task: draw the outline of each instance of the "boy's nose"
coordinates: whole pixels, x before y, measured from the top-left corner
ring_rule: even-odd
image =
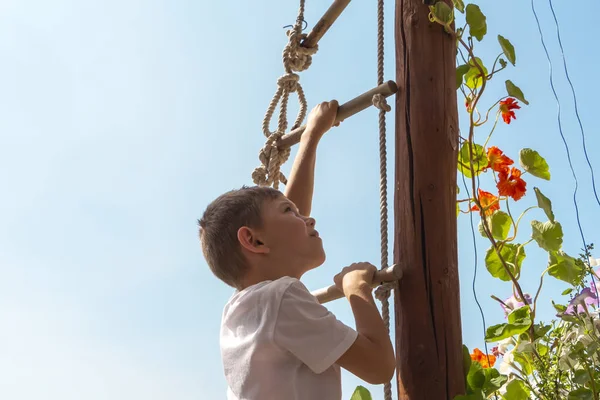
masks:
[[[314,218],[310,217],[309,216],[306,220],[306,224],[311,227],[314,227],[316,224],[316,220]]]

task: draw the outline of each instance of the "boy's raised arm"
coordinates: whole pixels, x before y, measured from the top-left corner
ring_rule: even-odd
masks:
[[[286,197],[295,203],[300,213],[305,216],[309,216],[311,212],[312,200],[314,188],[314,172],[316,161],[316,153],[319,141],[322,137],[334,124],[335,119],[337,112],[338,104],[336,100],[329,102],[325,102],[318,105],[311,111],[308,117],[307,127],[301,138],[298,151],[294,161],[285,191]]]

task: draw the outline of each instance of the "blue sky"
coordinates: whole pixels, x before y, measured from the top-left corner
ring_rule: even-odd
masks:
[[[225,387],[218,347],[220,313],[232,290],[212,277],[203,259],[197,238],[196,220],[214,196],[248,183],[263,141],[261,122],[282,70],[281,54],[286,38],[282,26],[295,22],[297,3],[268,0],[257,2],[140,1],[4,0],[0,6],[0,181],[4,190],[0,200],[0,397],[18,400],[43,399],[224,399]],[[492,141],[517,160],[520,147],[533,147],[548,159],[552,174],[551,183],[528,177],[529,193],[514,209],[535,204],[532,188],[537,185],[553,201],[555,212],[566,233],[564,249],[575,256],[581,247],[572,202],[573,182],[556,122],[556,106],[549,87],[548,68],[528,1],[480,2],[488,18],[489,34],[480,51],[485,62],[492,63],[498,49],[495,37],[499,32],[511,40],[517,49],[517,68],[508,68],[490,88],[488,102],[503,95],[503,79],[511,79],[521,87],[532,104],[518,111],[518,119],[509,127],[501,124]],[[377,111],[371,109],[346,121],[323,139],[319,154],[313,212],[329,256],[325,266],[306,275],[305,284],[312,290],[330,284],[334,273],[353,261],[379,261]],[[310,105],[334,98],[344,101],[376,85],[376,5],[355,1],[323,39],[310,69],[300,77]],[[600,87],[593,68],[600,62],[593,43],[597,40],[590,0],[573,7],[557,0],[555,6],[594,166],[599,174],[596,96]],[[580,182],[578,199],[587,242],[599,241],[596,227],[600,209],[593,198],[570,93],[565,81],[548,2],[536,0],[555,69],[556,84],[563,106],[563,125]],[[468,217],[459,217],[459,251],[464,342],[471,347],[483,345],[481,322],[471,291],[474,257]],[[477,291],[490,324],[501,321],[502,313],[488,295],[509,296],[511,286],[491,280],[480,259]],[[543,253],[530,246],[523,274],[526,290],[533,292],[546,261]],[[393,3],[387,4],[386,78],[394,80]],[[350,308],[342,300],[328,306],[343,322],[353,325]],[[541,299],[558,299],[564,285],[549,278]],[[306,19],[312,27],[327,5],[308,1]],[[359,380],[344,372],[344,397],[348,398]],[[480,256],[486,247],[483,238],[476,237]],[[547,320],[553,314],[546,305],[541,315]],[[520,237],[528,237],[527,219]],[[530,216],[544,221],[540,210]],[[394,164],[390,153],[390,178]],[[389,128],[390,148],[394,132]]]

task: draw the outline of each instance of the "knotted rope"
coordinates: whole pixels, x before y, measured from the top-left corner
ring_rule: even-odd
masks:
[[[305,0],[300,0],[300,6],[298,16],[294,27],[287,31],[288,42],[283,51],[283,62],[285,74],[277,80],[278,88],[269,105],[263,120],[262,129],[267,139],[265,144],[259,152],[259,159],[262,165],[257,167],[252,174],[252,178],[255,184],[263,186],[272,186],[277,190],[280,182],[287,183],[287,179],[280,170],[282,164],[286,162],[290,154],[290,148],[279,149],[276,142],[285,134],[288,125],[287,116],[287,107],[290,93],[297,93],[300,108],[292,129],[299,127],[306,116],[307,104],[304,92],[299,82],[299,75],[293,72],[300,72],[308,69],[312,62],[312,56],[318,51],[318,45],[308,48],[301,46],[301,42],[307,35],[302,33],[302,26],[304,19],[304,6]],[[270,131],[270,124],[276,109],[280,104],[280,110],[278,118],[278,125],[276,131]]]
[[[373,96],[373,105],[379,109],[380,176],[380,223],[381,245],[381,268],[384,269],[388,267],[388,214],[387,191],[387,160],[386,137],[386,125],[385,114],[391,110],[384,96],[377,94]],[[384,0],[378,0],[378,18],[377,77],[378,85],[382,85],[384,78]],[[390,325],[389,298],[392,290],[397,282],[382,285],[376,289],[375,294],[376,298],[382,303],[382,318],[389,335]],[[384,384],[384,400],[392,400],[391,381]]]

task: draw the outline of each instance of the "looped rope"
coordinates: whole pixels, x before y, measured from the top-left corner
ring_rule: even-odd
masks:
[[[304,0],[300,0],[300,8],[296,23],[293,28],[287,31],[288,42],[283,51],[283,64],[286,73],[277,80],[278,88],[269,105],[264,117],[262,127],[263,133],[267,139],[265,144],[259,152],[259,159],[262,164],[253,171],[252,178],[255,184],[262,186],[272,186],[277,190],[280,182],[286,184],[287,180],[280,170],[281,166],[286,162],[290,154],[290,149],[281,149],[277,148],[277,142],[285,133],[288,127],[287,114],[287,107],[290,93],[296,93],[299,101],[299,111],[291,130],[299,127],[306,116],[307,104],[304,92],[299,82],[299,75],[292,71],[300,72],[308,69],[312,62],[312,57],[318,50],[318,46],[308,48],[301,46],[301,42],[307,35],[302,33],[302,24],[304,20]],[[278,104],[280,108],[277,130],[270,132],[270,124]]]
[[[372,102],[374,106],[380,110],[387,112],[391,112],[391,108],[387,102],[386,98],[381,94],[375,94],[372,99]]]

